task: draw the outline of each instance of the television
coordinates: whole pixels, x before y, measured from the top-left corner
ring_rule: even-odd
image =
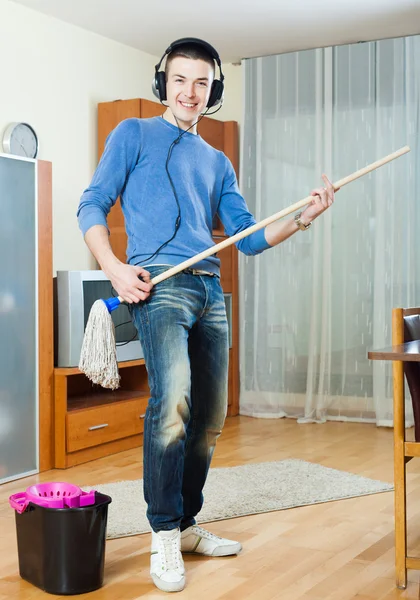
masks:
[[[102,298],[107,299],[117,295],[106,275],[100,270],[86,270],[82,271],[57,271],[55,298],[55,364],[59,367],[78,367],[84,333],[91,307],[95,301]],[[122,304],[110,314],[115,327],[117,362],[139,359],[144,357],[143,350],[137,336],[137,331],[132,323],[130,314],[126,304]],[[229,331],[229,347],[232,348],[232,297],[231,293],[225,293],[224,297]]]
[[[92,305],[97,300],[102,298],[106,299],[117,295],[106,275],[100,270],[57,271],[56,286],[56,342],[57,346],[56,363],[58,367],[78,367],[80,355],[85,329]],[[115,327],[115,333],[117,356],[119,362],[143,358],[144,354],[126,304],[122,304],[110,314]]]

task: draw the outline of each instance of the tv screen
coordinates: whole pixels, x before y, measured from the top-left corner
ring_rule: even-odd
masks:
[[[85,329],[92,305],[96,300],[101,298],[106,299],[118,295],[109,281],[99,280],[93,280],[89,281],[83,281],[84,318],[84,327]],[[129,342],[137,338],[137,331],[132,323],[130,314],[126,304],[122,304],[110,314],[111,315],[115,328],[116,345],[121,345]]]

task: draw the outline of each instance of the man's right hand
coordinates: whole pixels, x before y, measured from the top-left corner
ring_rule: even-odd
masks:
[[[112,269],[107,270],[106,274],[109,278],[114,288],[122,299],[129,304],[136,303],[147,299],[153,286],[150,279],[150,273],[141,267],[120,263],[116,265],[113,265]]]
[[[94,225],[85,233],[85,240],[90,250],[106,275],[110,280],[114,288],[122,299],[129,304],[136,303],[147,299],[153,286],[150,280],[150,273],[143,268],[123,263],[113,253],[109,240],[107,228],[103,225]]]

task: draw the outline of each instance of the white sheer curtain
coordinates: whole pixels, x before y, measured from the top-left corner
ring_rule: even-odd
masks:
[[[392,425],[392,365],[367,360],[367,350],[391,344],[391,310],[397,306],[420,305],[420,159],[419,155],[420,113],[420,36],[246,60],[244,64],[245,109],[241,159],[241,189],[258,221],[307,196],[313,188],[322,185],[322,171],[335,181],[407,144],[412,152],[337,192],[335,206],[319,218],[308,232],[299,232],[287,241],[257,257],[240,257],[241,414],[272,418],[287,416],[297,417],[301,422],[323,422],[328,419],[375,422],[379,425]],[[408,423],[412,420],[411,405],[407,402]]]

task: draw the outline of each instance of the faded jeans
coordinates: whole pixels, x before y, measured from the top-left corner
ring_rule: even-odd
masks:
[[[203,504],[203,489],[217,439],[221,433],[227,410],[228,349],[228,327],[223,293],[218,276],[194,275],[190,270],[186,270],[156,285],[147,301],[131,305],[130,309],[143,348],[151,395],[147,408],[144,427],[144,494],[147,505],[147,516],[153,531],[168,530],[179,527],[183,530],[192,525]],[[146,267],[153,278],[170,267]]]

